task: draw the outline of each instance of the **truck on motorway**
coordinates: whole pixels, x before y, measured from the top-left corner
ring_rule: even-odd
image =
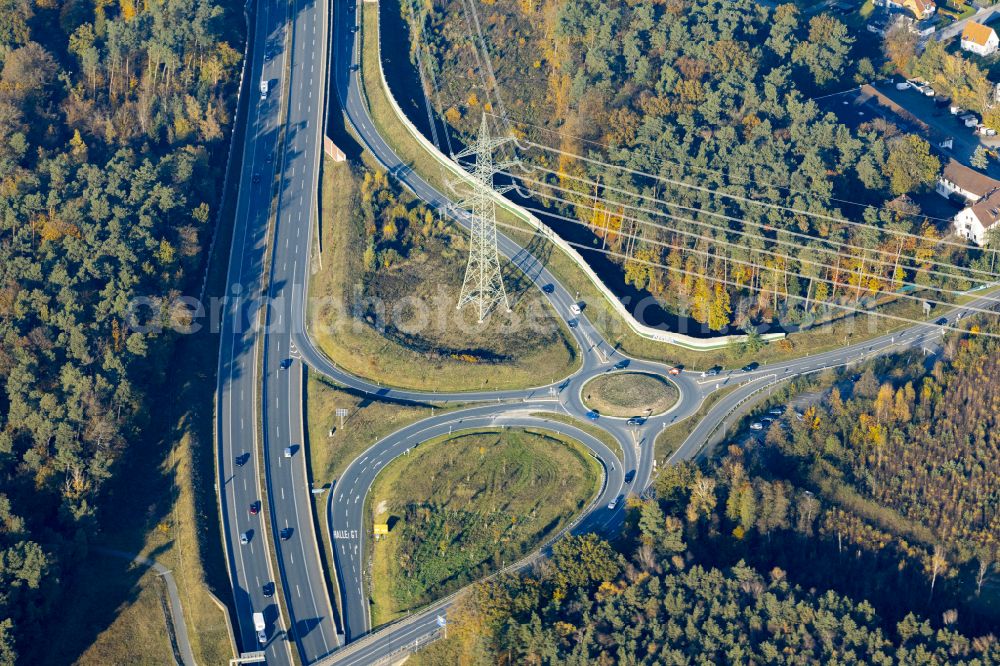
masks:
[[[259,612],[255,612],[253,615],[254,628],[257,633],[258,641],[262,644],[267,643],[266,631],[265,633],[266,625],[264,619],[263,613]]]
[[[269,89],[269,83],[267,79],[262,79],[260,83],[260,99],[262,100],[266,99]]]

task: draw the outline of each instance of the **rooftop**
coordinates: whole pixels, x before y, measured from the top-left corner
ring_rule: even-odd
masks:
[[[986,46],[990,36],[994,33],[993,28],[973,21],[969,21],[964,28],[961,37],[962,41],[967,41],[972,42],[981,46]]]

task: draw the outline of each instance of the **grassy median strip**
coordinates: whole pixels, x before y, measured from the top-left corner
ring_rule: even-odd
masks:
[[[656,462],[658,466],[664,465],[672,454],[677,450],[697,425],[708,413],[717,402],[741,385],[737,384],[716,390],[707,397],[696,412],[690,416],[665,428],[656,438],[654,448]]]
[[[550,420],[571,425],[594,437],[606,445],[618,459],[624,465],[624,455],[621,443],[609,433],[601,428],[585,422],[566,414],[554,412],[533,412],[531,416]]]
[[[424,443],[387,465],[376,479],[369,496],[373,522],[389,524],[389,535],[372,544],[372,624],[376,627],[443,596],[527,554],[548,535],[560,529],[588,504],[600,484],[600,467],[579,443],[558,435],[533,429],[485,429],[437,438]]]

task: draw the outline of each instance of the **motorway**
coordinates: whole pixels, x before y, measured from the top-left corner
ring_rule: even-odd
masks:
[[[666,366],[623,356],[606,343],[584,314],[570,331],[581,362],[574,374],[552,385],[500,392],[428,393],[379,386],[338,369],[312,343],[304,326],[318,187],[327,60],[328,4],[302,0],[284,4],[262,0],[257,8],[253,59],[247,68],[253,83],[266,76],[273,88],[266,101],[251,100],[228,278],[228,300],[222,320],[217,394],[218,484],[227,561],[234,591],[236,636],[243,652],[259,649],[250,616],[263,611],[267,621],[266,660],[274,664],[293,662],[293,649],[303,663],[369,663],[438,630],[437,615],[446,612],[446,602],[372,635],[364,586],[364,499],[375,476],[384,465],[419,442],[447,432],[494,425],[543,427],[567,434],[587,445],[606,468],[605,488],[574,529],[603,531],[617,526],[623,507],[605,508],[612,497],[645,489],[653,474],[653,440],[662,427],[691,416],[711,392],[725,385],[741,385],[712,408],[674,455],[673,460],[693,458],[734,406],[775,380],[931,342],[942,330],[926,323],[902,333],[746,372],[731,372],[707,379],[687,371],[671,377],[681,398],[672,409],[633,428],[622,419],[601,418],[593,422],[621,442],[625,460],[617,459],[600,441],[577,428],[538,416],[546,411],[582,417],[587,411],[580,397],[585,382],[602,373],[626,369],[667,374]],[[321,563],[304,452],[303,389],[307,368],[350,388],[381,398],[409,401],[474,404],[415,423],[376,443],[350,464],[329,495],[326,516],[335,544],[331,577],[341,596],[342,630],[353,644],[343,649]],[[333,83],[347,119],[366,148],[424,202],[468,227],[469,217],[402,163],[374,128],[365,105],[359,80],[355,6],[341,3],[333,22]],[[500,251],[538,285],[554,285],[547,297],[558,316],[571,319],[572,295],[531,254],[501,234]],[[281,613],[275,596],[265,597],[263,587],[275,581],[287,612]],[[250,504],[265,500],[264,512],[251,516]],[[626,486],[623,475],[633,470],[635,479]],[[965,307],[993,305],[987,298]],[[244,532],[251,536],[245,546],[239,542]]]
[[[268,664],[291,664],[295,648],[305,663],[316,661],[340,646],[315,535],[311,493],[307,480],[302,413],[303,369],[300,363],[289,364],[291,337],[287,330],[307,274],[320,154],[327,61],[327,4],[304,0],[285,2],[262,0],[256,4],[252,58],[247,68],[251,94],[227,284],[227,302],[220,323],[220,353],[217,393],[218,488],[228,568],[234,591],[234,630],[242,652],[264,649]],[[264,613],[266,644],[259,644],[252,622],[253,612]],[[269,81],[267,98],[257,99],[260,80]],[[288,614],[281,613],[278,594],[283,596]]]

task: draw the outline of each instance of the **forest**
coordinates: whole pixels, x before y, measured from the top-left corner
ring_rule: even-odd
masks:
[[[591,535],[567,538],[553,548],[551,556],[527,572],[480,584],[450,614],[449,638],[427,648],[418,664],[453,658],[474,664],[759,663],[1000,664],[997,573],[1000,472],[996,423],[1000,393],[992,381],[1000,363],[1000,341],[965,333],[949,336],[939,360],[910,354],[874,362],[855,375],[827,377],[825,399],[772,424],[764,436],[722,446],[713,460],[665,466],[656,478],[652,498],[629,498],[626,530],[613,544]],[[792,393],[818,387],[801,383]]]
[[[100,528],[99,506],[102,488],[131,444],[146,435],[150,404],[172,348],[169,334],[141,334],[130,328],[130,303],[137,297],[169,297],[198,284],[205,267],[204,249],[213,231],[240,73],[244,21],[239,10],[206,0],[164,0],[160,2],[48,0],[0,0],[0,365],[0,664],[12,664],[45,644],[42,632],[60,602],[61,586]]]
[[[521,169],[511,169],[542,219],[564,233],[585,231],[582,252],[611,258],[627,283],[651,294],[667,310],[690,316],[708,332],[772,323],[805,324],[893,300],[912,307],[917,296],[950,303],[956,292],[987,280],[994,270],[993,254],[948,239],[949,221],[925,216],[916,200],[932,189],[942,164],[927,140],[877,116],[849,126],[819,103],[827,95],[895,71],[894,61],[869,33],[824,13],[806,15],[790,2],[773,8],[748,0],[718,1],[548,0],[494,1],[439,0],[429,3],[401,3],[411,29],[413,58],[429,70],[429,99],[461,139],[471,137],[483,113],[519,139]],[[940,54],[929,48],[923,58],[905,60],[908,75],[939,67]],[[955,79],[956,94],[968,96],[964,79]],[[969,90],[980,91],[970,69]]]

